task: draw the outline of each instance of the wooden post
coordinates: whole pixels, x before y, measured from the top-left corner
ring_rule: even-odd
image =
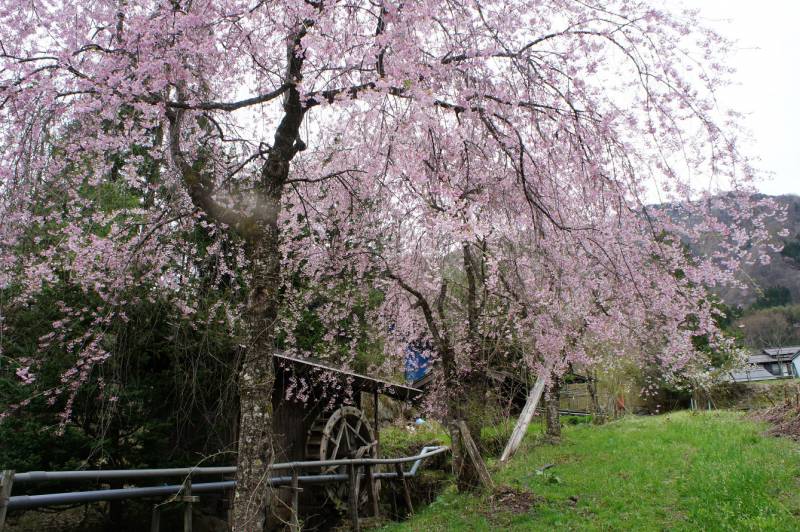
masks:
[[[376,480],[374,477],[375,468],[368,465],[367,470],[369,485],[369,494],[374,518],[379,517],[379,491]],[[379,396],[377,388],[373,391],[374,413],[374,426],[373,428],[375,436],[375,456],[380,457],[379,405]]]
[[[398,501],[397,500],[397,492],[393,490],[390,500],[391,508],[391,512],[392,520],[396,520],[400,517]]]
[[[159,505],[154,505],[151,518],[151,532],[160,532],[160,519],[161,511]]]
[[[4,529],[6,513],[11,494],[14,477],[14,470],[2,470],[2,478],[0,478],[0,532]]]
[[[373,427],[376,439],[376,456],[379,457],[380,455],[379,443],[380,439],[379,422],[379,397],[378,393],[377,388],[373,391],[374,413],[374,427]]]
[[[192,532],[192,514],[194,498],[192,496],[192,484],[191,477],[188,477],[185,482],[183,489],[184,511],[183,519],[184,523],[183,528],[184,532]]]
[[[458,420],[457,425],[461,435],[462,443],[478,474],[481,484],[485,487],[493,487],[493,482],[477,447],[464,420]]]
[[[515,453],[522,441],[535,412],[544,390],[545,382],[544,378],[538,378],[530,392],[528,398],[517,422],[510,438],[500,458],[500,462],[505,462]]]
[[[299,493],[301,490],[299,487],[299,475],[297,469],[293,469],[291,484],[292,495],[290,528],[291,532],[300,532],[301,529],[299,519]]]
[[[379,517],[380,512],[379,509],[379,492],[376,480],[374,474],[374,465],[366,465],[366,476],[369,483],[369,488],[368,495],[373,517]]]
[[[395,467],[397,477],[401,484],[404,500],[407,510],[408,515],[413,515],[413,507],[409,489],[407,481],[405,477],[404,472],[402,468],[402,464],[396,462]]]
[[[359,501],[359,484],[358,465],[352,464],[348,466],[349,482],[349,512],[353,532],[360,532],[360,526],[358,513]]]
[[[354,532],[360,532],[360,528],[359,515],[358,515],[360,499],[359,495],[360,489],[359,467],[353,463],[352,465],[348,466],[349,482],[349,494],[348,498],[350,519],[352,528]]]

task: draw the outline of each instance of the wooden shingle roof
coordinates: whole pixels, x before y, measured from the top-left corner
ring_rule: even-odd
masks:
[[[297,357],[283,353],[277,352],[273,355],[278,366],[291,366],[296,369],[301,368],[305,371],[315,371],[328,372],[339,375],[356,386],[363,391],[375,392],[404,401],[414,400],[422,396],[422,391],[417,388],[403,384],[394,383],[381,378],[360,374],[347,369],[337,367],[325,361],[310,357]]]

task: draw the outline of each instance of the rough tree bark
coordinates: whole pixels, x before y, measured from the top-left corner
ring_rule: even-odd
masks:
[[[274,370],[272,357],[275,320],[277,316],[280,269],[279,240],[277,224],[270,224],[252,229],[247,242],[247,252],[250,263],[250,288],[246,313],[248,343],[238,375],[238,384],[240,408],[237,471],[237,481],[231,518],[231,529],[237,531],[262,530],[266,519],[265,510],[268,504],[269,488],[267,483],[268,467],[273,460],[272,437],[272,392],[274,380]]]
[[[237,482],[231,519],[231,530],[238,532],[252,532],[264,529],[270,492],[267,485],[268,469],[273,460],[272,437],[272,395],[274,380],[273,354],[276,322],[279,307],[280,267],[281,261],[279,219],[283,190],[288,178],[291,161],[305,146],[299,138],[299,130],[306,110],[294,85],[300,81],[303,57],[295,54],[306,28],[302,25],[287,47],[287,83],[292,85],[285,93],[282,118],[255,186],[254,207],[251,212],[243,213],[221,205],[213,197],[213,185],[202,172],[202,161],[189,161],[180,147],[184,111],[178,109],[171,112],[169,141],[171,155],[182,176],[193,203],[205,212],[209,219],[226,224],[242,240],[249,263],[249,290],[245,317],[247,334],[245,351],[238,373],[238,387],[240,408],[237,471]]]
[[[486,469],[481,457],[477,455],[477,461],[470,456],[460,428],[461,423],[465,424],[477,449],[482,450],[481,437],[483,407],[483,398],[485,387],[482,377],[474,367],[470,376],[466,378],[468,382],[459,382],[459,374],[456,367],[455,353],[449,340],[449,335],[445,335],[447,346],[440,350],[446,389],[448,394],[448,423],[452,444],[453,468],[459,491],[472,491],[486,484],[481,475],[481,469]],[[468,317],[468,339],[471,363],[480,366],[480,358],[481,349],[478,343],[478,307],[476,303],[476,290],[474,273],[468,251],[468,244],[464,244],[465,267],[468,283],[467,299]],[[443,284],[437,307],[441,322],[445,324],[445,311],[442,307],[447,284]]]
[[[447,426],[451,437],[452,447],[452,466],[458,490],[462,492],[472,491],[486,484],[481,476],[479,468],[487,469],[479,455],[479,464],[471,457],[467,448],[467,443],[464,439],[460,425],[467,426],[470,434],[474,434],[472,429],[480,430],[480,423],[469,423],[471,415],[455,400],[451,400],[449,409]],[[477,450],[481,450],[475,436],[470,436]]]
[[[546,436],[552,442],[557,442],[561,439],[560,406],[560,401],[561,379],[557,374],[552,374],[551,381],[545,402]]]
[[[288,178],[290,163],[298,151],[305,148],[298,135],[304,114],[298,91],[293,88],[288,91],[284,104],[284,116],[276,131],[274,143],[262,171],[254,215],[242,229],[250,267],[250,280],[247,310],[248,344],[239,373],[240,419],[238,448],[237,479],[231,523],[232,530],[238,532],[263,530],[265,524],[270,492],[266,482],[274,455],[272,445],[272,395],[274,380],[274,369],[272,355],[274,349],[275,327],[280,301],[279,297],[281,253],[278,220],[284,186]],[[299,81],[302,58],[294,55],[290,48],[287,78],[293,82]],[[293,40],[299,42],[301,34]]]
[[[439,353],[447,399],[447,424],[452,440],[453,470],[459,491],[470,491],[481,485],[480,475],[473,461],[469,459],[467,451],[463,444],[460,430],[458,426],[459,421],[468,422],[468,403],[464,384],[459,382],[459,375],[452,341],[447,324],[445,303],[448,287],[447,280],[442,281],[435,309],[422,293],[391,272],[387,272],[388,276],[394,280],[417,301],[421,310],[436,348]],[[468,430],[473,431],[474,423]]]
[[[458,419],[463,419],[467,425],[478,449],[483,450],[481,438],[481,430],[484,423],[485,397],[487,388],[486,384],[484,347],[479,329],[479,325],[482,303],[479,293],[479,286],[483,286],[480,269],[473,254],[472,249],[473,244],[465,241],[462,245],[462,258],[467,287],[466,299],[467,317],[467,340],[469,348],[470,373],[465,382],[459,387],[462,391],[461,397],[457,398],[460,411]]]
[[[468,426],[470,434],[474,434],[473,429],[477,429],[479,435],[480,426],[469,422],[471,416],[465,407],[467,403],[454,396],[450,399],[448,407],[448,420],[447,424],[452,444],[452,466],[458,490],[462,492],[475,490],[483,484],[476,463],[470,458],[459,424],[463,423]],[[447,391],[458,389],[458,385],[446,383]],[[472,436],[473,441],[479,450],[479,445],[474,436]]]

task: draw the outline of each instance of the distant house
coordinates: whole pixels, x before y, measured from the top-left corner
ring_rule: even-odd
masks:
[[[762,381],[800,377],[800,345],[799,346],[785,347],[763,349],[751,355],[748,359],[749,366],[730,372],[730,380],[734,382]]]

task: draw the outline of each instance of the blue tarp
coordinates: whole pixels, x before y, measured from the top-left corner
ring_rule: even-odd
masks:
[[[429,368],[429,358],[423,348],[414,345],[410,345],[406,348],[405,367],[405,378],[407,382],[413,382],[423,377],[427,372]]]

